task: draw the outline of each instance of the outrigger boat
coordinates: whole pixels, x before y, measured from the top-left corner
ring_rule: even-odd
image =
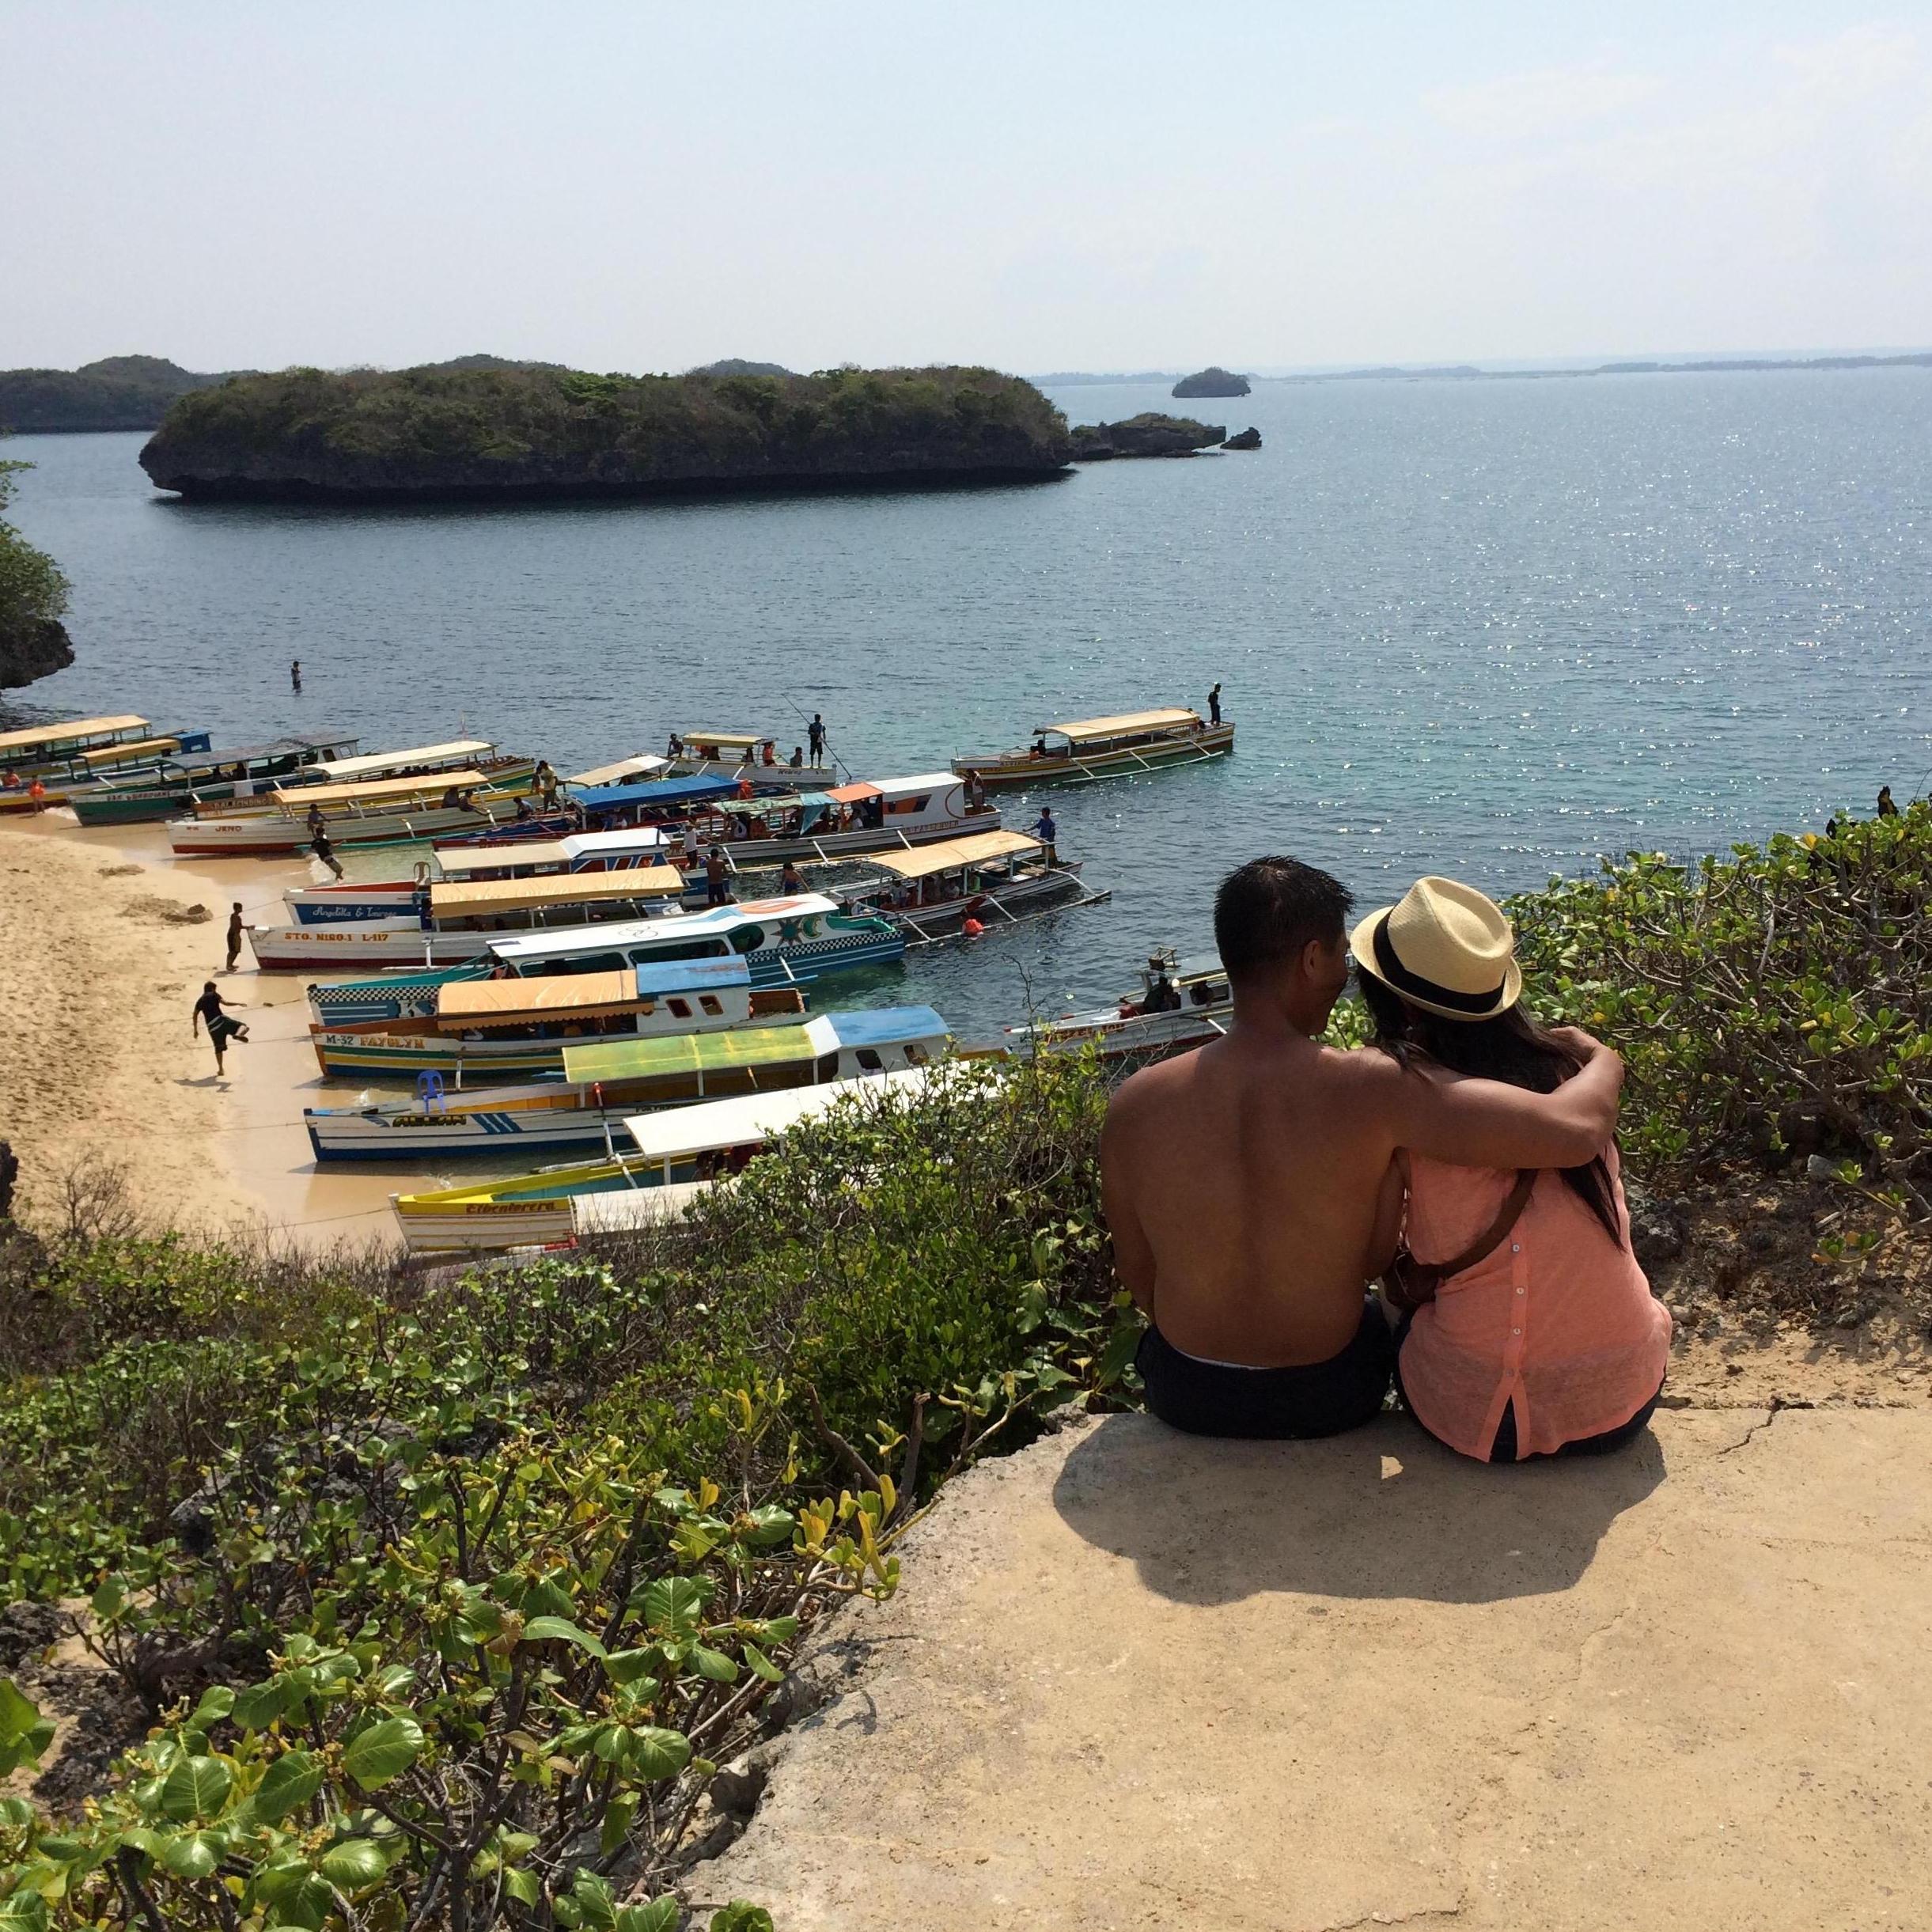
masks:
[[[843,913],[831,898],[809,893],[741,903],[623,925],[585,927],[559,933],[494,936],[486,959],[461,966],[312,986],[308,993],[315,1019],[331,1026],[346,1020],[425,1017],[435,1012],[438,987],[453,982],[489,977],[543,977],[616,971],[682,960],[742,957],[757,988],[805,984],[835,971],[893,963],[905,953],[905,936],[884,919]]]
[[[1084,782],[1146,771],[1167,766],[1196,763],[1231,752],[1234,737],[1233,722],[1207,723],[1192,710],[1175,707],[1059,723],[1036,728],[1030,747],[954,760],[952,770],[988,789],[1023,787],[1050,782]]]
[[[122,773],[68,790],[65,800],[84,826],[153,821],[206,806],[229,808],[328,760],[352,752],[358,740],[351,734],[292,735],[258,745],[171,753],[135,771]]]
[[[620,872],[472,882],[441,881],[427,888],[426,907],[381,917],[249,928],[248,936],[259,968],[264,972],[449,964],[483,957],[494,941],[513,931],[579,930],[602,922],[631,922],[676,911],[688,882],[676,867],[661,865]]]
[[[565,1048],[563,1081],[353,1107],[305,1109],[305,1118],[316,1159],[429,1160],[472,1154],[508,1154],[510,1138],[521,1149],[600,1146],[614,1159],[613,1129],[630,1113],[737,1095],[793,1088],[934,1063],[945,1055],[950,1037],[942,1019],[930,1006],[910,1006],[820,1016],[799,1025],[571,1045]]]
[[[1006,1029],[1006,1035],[1017,1049],[1038,1053],[1070,1054],[1091,1049],[1103,1060],[1157,1059],[1207,1044],[1224,1032],[1233,1011],[1227,975],[1218,957],[1211,954],[1184,960],[1168,949],[1151,955],[1142,972],[1140,985],[1112,1008]]]
[[[469,980],[437,987],[433,1013],[426,1017],[311,1025],[311,1037],[324,1077],[414,1078],[425,1071],[438,1072],[460,1089],[465,1076],[500,1081],[560,1076],[565,1048],[593,1037],[608,1040],[801,1024],[807,1016],[805,996],[794,987],[756,989],[744,960],[733,956],[551,978]]]
[[[39,777],[46,781],[92,775],[100,767],[89,767],[80,763],[89,753],[99,753],[135,763],[161,742],[172,748],[199,748],[208,743],[207,733],[188,733],[165,738],[154,733],[149,720],[136,714],[116,714],[22,728],[0,733],[0,771],[13,770],[24,781]]]
[[[275,789],[260,809],[172,820],[167,825],[172,850],[178,855],[258,856],[299,853],[312,843],[309,816],[320,812],[331,842],[338,846],[375,846],[426,842],[445,831],[508,820],[517,799],[528,794],[533,767],[528,760],[502,759],[432,774],[339,784],[301,784]],[[472,797],[468,807],[446,801],[461,794]]]
[[[558,839],[438,844],[428,860],[417,862],[411,876],[397,879],[293,888],[283,895],[297,920],[303,924],[378,919],[427,910],[431,888],[442,882],[479,882],[632,869],[663,866],[670,842],[657,828],[611,832],[575,834]],[[703,878],[687,877],[687,892],[703,892]]]
[[[922,1067],[768,1093],[706,1102],[671,1111],[627,1117],[622,1126],[631,1148],[602,1161],[550,1168],[507,1180],[390,1197],[405,1245],[411,1254],[500,1252],[514,1247],[570,1243],[586,1234],[616,1232],[676,1216],[694,1199],[741,1171],[778,1135],[848,1103],[878,1104],[892,1096],[918,1093],[934,1078],[933,1070]]]
[[[725,775],[736,779],[748,778],[755,784],[787,788],[824,786],[836,782],[839,775],[835,764],[815,761],[792,764],[778,754],[777,736],[698,729],[672,735],[668,759],[670,772],[677,775]]]
[[[897,853],[881,854],[873,862],[881,879],[859,885],[841,895],[847,910],[868,911],[887,919],[907,932],[915,945],[960,934],[968,920],[1010,924],[1074,901],[1083,904],[1100,903],[1112,895],[1088,891],[1081,879],[1081,863],[1063,864],[1051,858],[1043,841],[1028,835],[1001,830]]]

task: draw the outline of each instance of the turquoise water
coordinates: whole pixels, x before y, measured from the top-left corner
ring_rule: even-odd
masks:
[[[1037,722],[1176,700],[1200,704],[1217,678],[1240,734],[1233,760],[1054,795],[1062,844],[1112,903],[926,953],[850,992],[866,1002],[930,1000],[964,1033],[1115,994],[1150,945],[1206,942],[1214,881],[1244,856],[1285,850],[1330,868],[1374,903],[1431,869],[1513,889],[1633,847],[1697,854],[1926,786],[1932,741],[1924,690],[1932,633],[1932,373],[1900,371],[1263,385],[1252,397],[1194,408],[1264,435],[1260,453],[1092,467],[1060,481],[1001,490],[654,505],[393,510],[188,506],[153,492],[134,461],[141,437],[15,438],[5,453],[32,460],[13,514],[74,578],[77,666],[14,697],[83,710],[129,709],[248,741],[307,724],[358,729],[366,749],[479,731],[569,768],[661,743],[668,728],[744,726],[802,742],[801,711],[824,713],[835,752],[860,776],[940,768],[957,752],[1011,744]],[[1056,392],[1076,421],[1174,405],[1157,389],[1120,386]],[[289,693],[290,657],[305,662],[304,695]]]

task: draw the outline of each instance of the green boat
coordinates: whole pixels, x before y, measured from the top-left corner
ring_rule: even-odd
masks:
[[[351,734],[317,736],[292,734],[268,743],[229,748],[176,752],[157,759],[148,766],[89,785],[67,787],[65,798],[85,827],[160,821],[191,812],[199,803],[235,801],[273,789],[309,767],[350,755],[359,741]]]

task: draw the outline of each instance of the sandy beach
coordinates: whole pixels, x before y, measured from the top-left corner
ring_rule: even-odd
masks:
[[[356,1089],[323,1086],[309,1042],[304,979],[256,973],[247,949],[235,974],[222,972],[228,907],[239,899],[248,919],[280,920],[282,892],[308,879],[306,863],[290,859],[174,863],[159,825],[84,832],[64,813],[0,825],[0,1133],[17,1151],[29,1213],[50,1214],[76,1164],[104,1161],[122,1167],[131,1203],[145,1221],[203,1229],[243,1222],[317,1243],[393,1239],[390,1193],[440,1184],[446,1177],[412,1170],[315,1172],[301,1114],[305,1105],[347,1101]],[[210,976],[251,1029],[250,1042],[230,1045],[223,1078],[205,1037],[191,1037],[191,1004]]]

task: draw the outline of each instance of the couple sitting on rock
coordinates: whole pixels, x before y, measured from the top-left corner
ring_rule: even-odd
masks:
[[[1216,939],[1233,992],[1233,1021],[1222,1039],[1135,1074],[1113,1098],[1102,1139],[1104,1198],[1121,1279],[1151,1322],[1137,1358],[1150,1411],[1183,1430],[1227,1437],[1311,1438],[1364,1424],[1382,1409],[1392,1377],[1414,1419],[1453,1450],[1485,1462],[1615,1449],[1643,1430],[1662,1388],[1671,1325],[1633,1256],[1614,1138],[1623,1068],[1616,1054],[1578,1029],[1544,1029],[1523,1010],[1512,927],[1498,906],[1470,887],[1425,877],[1400,902],[1346,930],[1351,896],[1329,875],[1285,857],[1245,864],[1222,882],[1215,907]],[[1376,1035],[1370,1047],[1344,1052],[1316,1044],[1347,981],[1351,953]]]

